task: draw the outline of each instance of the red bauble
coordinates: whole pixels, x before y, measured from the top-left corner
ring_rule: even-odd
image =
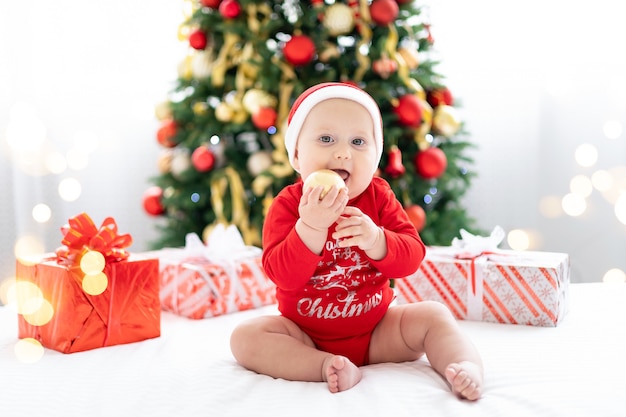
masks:
[[[197,50],[204,50],[207,44],[207,39],[206,35],[202,30],[196,29],[190,33],[189,38],[189,43],[191,47]]]
[[[175,147],[177,144],[174,138],[177,132],[177,125],[175,121],[171,119],[166,119],[162,121],[160,126],[157,132],[157,139],[160,144],[165,147],[170,148]]]
[[[370,7],[370,14],[373,21],[379,25],[384,26],[389,24],[393,22],[397,17],[399,12],[399,8],[396,0],[374,0]]]
[[[283,52],[286,60],[291,64],[295,66],[308,64],[313,59],[316,51],[314,42],[307,35],[294,35],[285,45],[283,48]]]
[[[421,206],[415,204],[407,207],[405,209],[410,221],[411,221],[419,233],[423,229],[426,223],[426,214],[424,210]]]
[[[208,147],[203,145],[204,146],[200,146],[193,151],[191,158],[192,163],[195,169],[199,172],[205,172],[210,170],[213,168],[215,161],[215,155]]]
[[[219,12],[224,18],[231,19],[238,17],[241,12],[241,7],[237,0],[223,0],[219,6]]]
[[[422,107],[416,95],[408,94],[399,98],[398,105],[394,108],[394,112],[398,115],[400,124],[415,128],[419,127],[422,121]]]
[[[211,8],[216,9],[218,8],[221,2],[221,0],[200,0],[200,2],[202,5],[202,6]]]
[[[391,148],[388,154],[388,163],[385,168],[385,172],[393,178],[396,178],[404,174],[406,170],[403,164],[402,159],[402,154],[399,148],[395,145],[391,147]]]
[[[261,107],[256,113],[252,115],[252,121],[255,126],[259,129],[265,130],[270,127],[275,125],[277,117],[277,112],[273,108],[267,107]]]
[[[165,210],[161,202],[163,191],[160,187],[156,186],[152,186],[145,191],[143,195],[143,200],[142,204],[144,209],[148,214],[156,216],[162,214]]]
[[[427,101],[432,107],[436,107],[440,105],[447,105],[451,106],[453,103],[453,97],[451,93],[447,87],[443,87],[433,90],[429,91],[427,95]]]
[[[447,167],[447,158],[444,152],[439,148],[431,147],[418,153],[415,158],[415,164],[417,172],[423,177],[427,179],[439,178],[445,171]]]

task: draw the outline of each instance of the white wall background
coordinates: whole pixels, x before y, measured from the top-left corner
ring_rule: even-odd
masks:
[[[429,0],[433,36],[450,89],[462,105],[461,113],[477,149],[473,153],[479,175],[467,197],[467,206],[485,230],[500,224],[507,231],[522,229],[531,237],[530,249],[569,252],[572,258],[573,281],[600,281],[609,268],[626,269],[626,226],[618,220],[613,209],[619,191],[626,192],[626,133],[609,140],[603,129],[608,120],[626,127],[626,59],[621,48],[626,35],[621,1],[599,0],[592,4],[578,0],[528,0],[524,2]],[[154,138],[157,123],[153,115],[154,105],[162,100],[176,78],[176,68],[185,49],[177,39],[177,29],[183,18],[181,0],[111,0],[105,3],[81,0],[35,1],[0,3],[0,281],[14,272],[14,244],[30,234],[40,242],[38,250],[53,251],[60,243],[59,227],[75,214],[85,211],[98,223],[108,216],[116,218],[121,232],[133,234],[133,252],[147,249],[147,242],[155,238],[154,221],[141,209],[141,196],[155,170],[159,149]],[[559,210],[561,198],[570,192],[570,180],[577,175],[590,176],[600,169],[613,173],[612,196],[594,189],[586,199],[587,208],[580,216],[572,217]],[[67,178],[77,179],[83,188],[79,198],[69,202],[59,197],[58,185]],[[598,151],[597,163],[582,168],[573,157],[580,144],[592,144]],[[40,174],[49,154],[63,156],[68,166],[55,174]],[[32,208],[42,202],[52,209],[50,220],[42,224],[33,220]],[[558,203],[557,212],[547,216],[540,208],[550,198]],[[23,134],[8,133],[18,125]]]

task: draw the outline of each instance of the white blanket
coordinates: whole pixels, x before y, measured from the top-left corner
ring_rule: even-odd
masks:
[[[474,403],[457,399],[450,391],[445,381],[430,368],[426,359],[404,364],[380,364],[363,367],[363,380],[352,390],[331,395],[323,383],[290,382],[256,374],[242,368],[234,361],[229,348],[229,334],[236,324],[249,317],[276,313],[275,306],[197,321],[162,313],[162,337],[141,342],[70,354],[47,350],[39,361],[29,364],[18,361],[14,353],[17,331],[16,313],[8,307],[0,307],[0,417],[135,416],[221,416],[457,416],[565,416],[626,416],[626,284],[572,284],[570,311],[558,328],[548,328],[460,321],[463,329],[477,345],[484,359],[486,384],[483,398]]]

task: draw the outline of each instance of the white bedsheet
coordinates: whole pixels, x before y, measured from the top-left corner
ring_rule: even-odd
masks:
[[[445,381],[430,368],[426,360],[400,364],[381,364],[364,367],[362,382],[352,389],[338,394],[330,394],[323,383],[292,382],[255,374],[238,366],[229,352],[229,334],[237,323],[249,317],[277,312],[274,306],[198,321],[163,313],[161,338],[66,355],[48,349],[39,361],[31,364],[19,362],[14,355],[17,331],[15,312],[7,307],[0,307],[0,417],[44,416],[48,417],[87,416],[320,416],[530,416],[626,416],[626,284],[572,284],[570,312],[557,328],[532,327],[474,322],[460,322],[463,329],[473,340],[484,356],[486,379],[484,398],[474,403],[460,400],[451,394]]]

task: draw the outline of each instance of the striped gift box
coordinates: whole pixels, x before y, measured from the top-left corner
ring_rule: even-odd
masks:
[[[429,247],[425,259],[417,272],[405,278],[395,280],[396,295],[399,303],[407,303],[425,300],[432,300],[445,303],[457,319],[549,327],[557,326],[567,312],[569,280],[569,255],[562,253],[502,250],[486,251],[474,256],[462,256],[460,250],[450,247]]]

